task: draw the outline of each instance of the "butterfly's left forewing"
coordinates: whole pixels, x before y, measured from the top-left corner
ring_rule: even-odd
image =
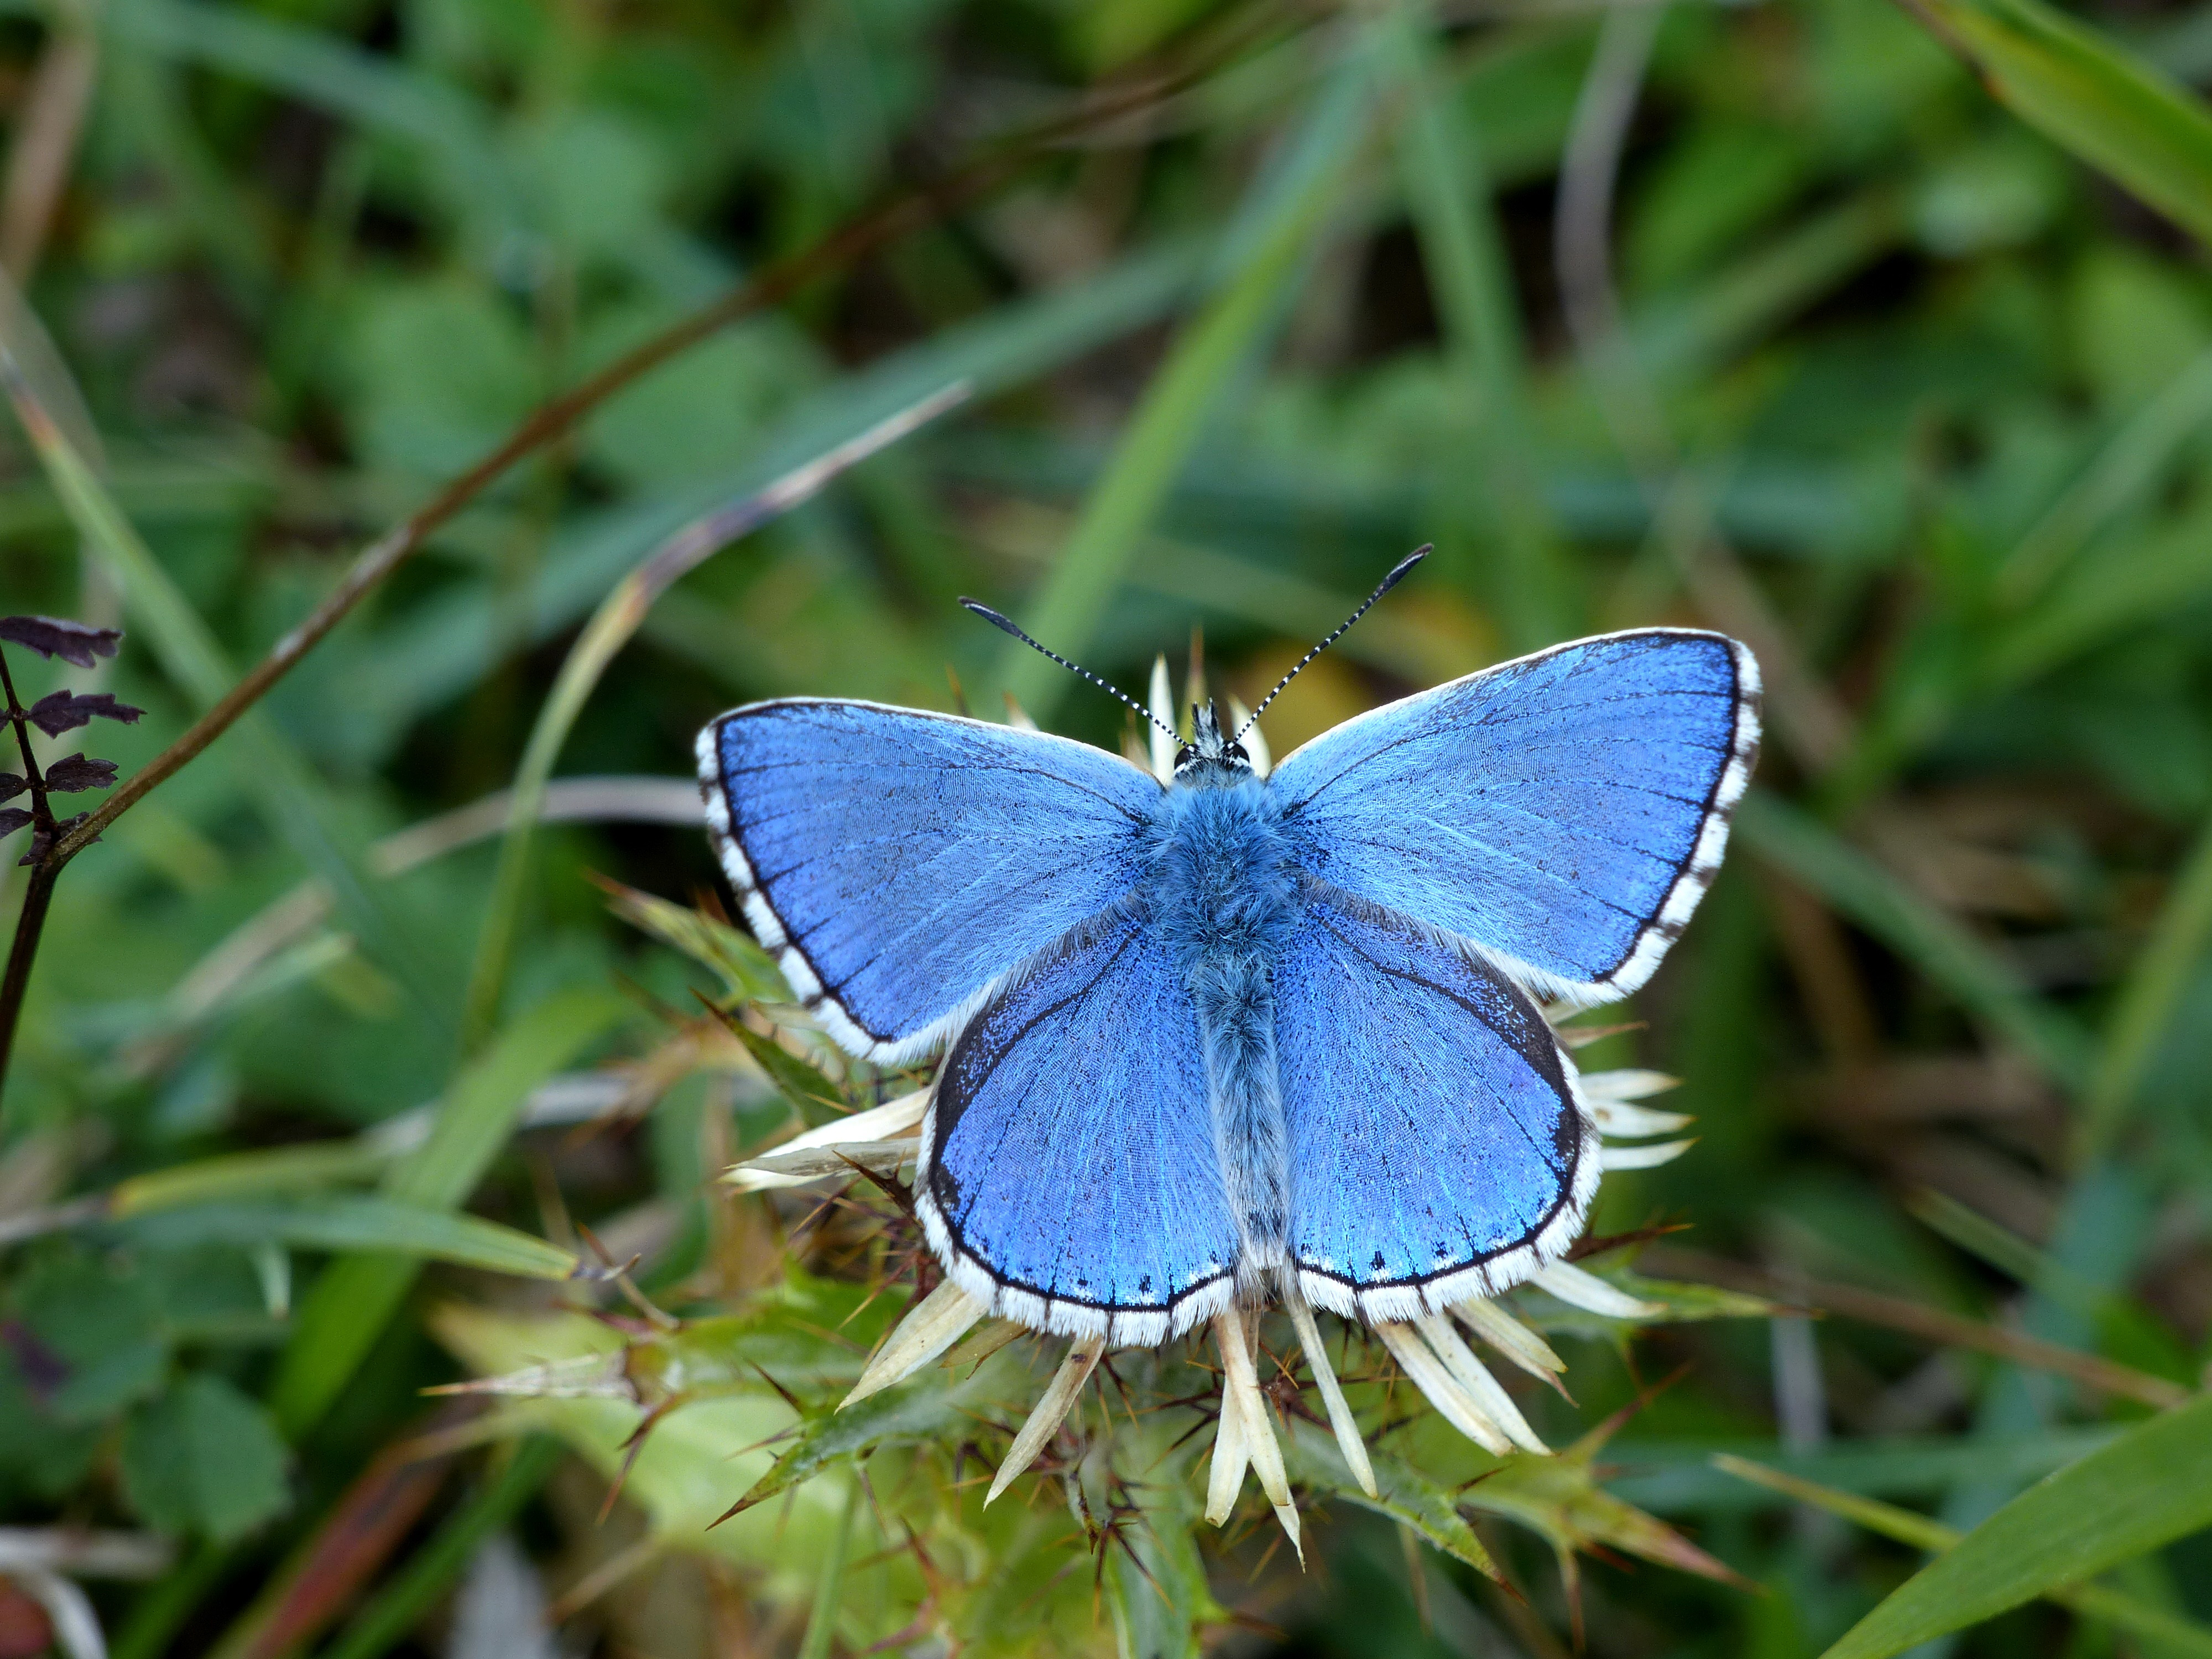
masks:
[[[1521,1282],[1563,1254],[1581,1230],[1600,1175],[1595,1127],[1580,1099],[1573,1066],[1528,997],[1463,942],[1317,881],[1307,882],[1299,926],[1275,972],[1276,1038],[1292,1182],[1289,1248],[1308,1300],[1340,1313],[1390,1321],[1413,1318]]]
[[[945,1039],[1000,976],[1127,895],[1143,869],[1145,828],[1162,792],[1157,780],[1115,755],[1063,738],[948,716],[855,702],[789,698],[738,708],[719,718],[700,735],[699,762],[708,824],[750,925],[834,1037],[860,1056],[887,1064],[914,1060]]]

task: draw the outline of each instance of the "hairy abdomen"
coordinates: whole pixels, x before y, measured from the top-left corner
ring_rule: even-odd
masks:
[[[1289,1191],[1287,1149],[1275,1058],[1273,987],[1274,964],[1295,921],[1297,888],[1266,786],[1249,779],[1224,786],[1176,786],[1166,798],[1162,844],[1149,896],[1154,927],[1171,949],[1197,1006],[1205,1054],[1214,1139],[1248,1272],[1259,1272],[1281,1261],[1287,1233]]]

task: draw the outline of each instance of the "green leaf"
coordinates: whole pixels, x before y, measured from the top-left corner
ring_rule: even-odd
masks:
[[[1196,1659],[1202,1651],[1201,1627],[1222,1618],[1223,1612],[1212,1594],[1197,1539],[1198,1507],[1191,1501],[1194,1484],[1187,1480],[1154,1485],[1134,1516],[1122,1522],[1118,1536],[1126,1548],[1108,1548],[1104,1570],[1112,1597],[1109,1606],[1121,1652],[1150,1659]]]
[[[130,1268],[73,1251],[46,1257],[31,1269],[16,1288],[14,1305],[32,1336],[68,1370],[48,1399],[49,1410],[64,1423],[97,1421],[125,1406],[158,1393],[168,1376],[170,1344],[152,1288],[144,1277]]]
[[[2084,161],[2105,173],[2203,240],[2212,241],[2212,116],[2185,89],[2091,29],[2037,0],[1907,0],[1906,8],[1977,70],[1990,90],[2021,118]]]
[[[609,896],[609,908],[616,915],[704,965],[721,977],[730,993],[753,1000],[787,1001],[795,1000],[772,958],[750,937],[727,923],[696,908],[681,906],[603,878],[599,883]]]
[[[737,1515],[814,1476],[833,1463],[878,1447],[923,1441],[965,1423],[969,1414],[969,1396],[975,1392],[973,1382],[951,1389],[932,1376],[926,1386],[894,1389],[874,1395],[847,1409],[828,1411],[806,1420],[797,1438],[732,1506],[729,1514]]]
[[[654,1531],[681,1549],[703,1548],[739,1563],[811,1561],[829,1536],[842,1493],[835,1473],[805,1485],[787,1504],[780,1503],[716,1527],[732,1498],[769,1468],[795,1418],[787,1403],[758,1377],[755,1389],[695,1401],[658,1418],[640,1447],[630,1442],[641,1420],[639,1406],[625,1400],[587,1396],[530,1400],[516,1407],[522,1419],[555,1432],[608,1478],[629,1468],[625,1493],[650,1516]],[[594,1356],[619,1358],[624,1346],[616,1331],[580,1314],[518,1315],[448,1304],[434,1310],[428,1322],[434,1334],[479,1376],[508,1376],[536,1366],[588,1364]]]
[[[196,1373],[184,1377],[161,1398],[132,1415],[125,1437],[121,1460],[125,1489],[132,1504],[151,1525],[172,1534],[198,1534],[220,1542],[237,1538],[286,1508],[288,1498],[285,1480],[286,1450],[267,1412],[218,1376]]]
[[[756,1032],[733,1014],[716,1008],[717,1017],[758,1064],[774,1086],[810,1125],[819,1125],[851,1110],[842,1091],[817,1067],[793,1054],[775,1042]]]
[[[284,1244],[301,1249],[372,1252],[433,1260],[524,1277],[562,1280],[574,1273],[580,1263],[574,1255],[533,1236],[485,1219],[368,1195],[343,1195],[295,1205],[228,1203],[182,1208],[149,1215],[119,1231],[148,1244],[170,1248],[211,1243]]]
[[[1461,1561],[1500,1583],[1504,1582],[1499,1569],[1456,1505],[1451,1492],[1423,1476],[1401,1459],[1372,1448],[1369,1453],[1378,1494],[1370,1498],[1351,1477],[1332,1434],[1321,1425],[1300,1420],[1291,1423],[1287,1461],[1297,1482],[1332,1492],[1341,1498],[1406,1524],[1442,1553]]]
[[[860,1376],[868,1353],[909,1304],[896,1292],[872,1296],[866,1286],[811,1278],[794,1271],[781,1294],[738,1314],[689,1319],[680,1329],[641,1338],[629,1350],[625,1373],[648,1402],[679,1395],[691,1400],[763,1389],[763,1376],[788,1389],[836,1387],[841,1395]]]
[[[1824,1659],[1879,1659],[1996,1615],[2043,1594],[2081,1583],[2118,1564],[2212,1524],[2212,1395],[2152,1419],[2021,1494],[1899,1588],[1828,1650]]]
[[[1567,1573],[1571,1556],[1600,1544],[1656,1563],[1722,1582],[1741,1582],[1730,1570],[1662,1522],[1603,1489],[1597,1480],[1593,1459],[1614,1425],[1608,1422],[1556,1456],[1516,1455],[1504,1461],[1495,1473],[1468,1491],[1464,1501],[1471,1507],[1518,1522],[1548,1540]]]

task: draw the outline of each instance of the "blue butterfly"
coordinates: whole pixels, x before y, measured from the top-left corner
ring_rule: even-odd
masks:
[[[1518,1284],[1561,1256],[1583,1226],[1601,1170],[1597,1133],[1574,1069],[1533,998],[1581,1007],[1626,996],[1648,980],[1711,882],[1759,745],[1759,670],[1745,647],[1715,633],[1655,628],[1580,640],[1471,675],[1346,721],[1261,775],[1206,705],[1167,783],[1120,756],[1057,736],[863,702],[788,697],[736,708],[708,726],[697,745],[711,833],[750,927],[830,1036],[860,1059],[905,1066],[949,1044],[923,1124],[914,1202],[950,1278],[994,1313],[1044,1331],[1149,1346],[1290,1281],[1310,1304],[1372,1322],[1412,1319]]]

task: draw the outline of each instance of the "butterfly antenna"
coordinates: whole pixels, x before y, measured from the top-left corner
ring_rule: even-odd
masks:
[[[963,596],[958,602],[964,607],[1029,646],[1048,658],[1113,696],[1170,738],[1171,741],[1181,743],[1180,736],[1139,703],[1103,679],[1047,648],[1028,635],[1005,615],[974,599]]]
[[[1253,711],[1237,734],[1238,741],[1256,722],[1258,717],[1306,666],[1344,634],[1417,564],[1432,551],[1432,544],[1425,544],[1396,565],[1349,617],[1302,658],[1282,678]]]

